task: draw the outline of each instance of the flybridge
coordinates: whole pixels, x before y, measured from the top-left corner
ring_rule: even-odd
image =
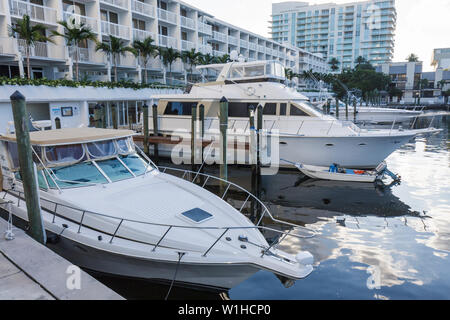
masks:
[[[248,81],[254,82],[255,80],[262,81],[267,81],[271,80],[273,81],[282,82],[286,80],[284,67],[279,61],[256,61],[252,62],[233,62],[225,64],[215,64],[197,67],[197,68],[205,78],[215,78],[215,81],[220,82],[250,82]]]

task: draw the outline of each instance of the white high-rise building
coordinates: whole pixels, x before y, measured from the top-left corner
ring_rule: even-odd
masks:
[[[397,15],[395,5],[395,0],[371,0],[369,1],[354,2],[343,4],[328,3],[324,4],[310,4],[306,2],[290,2],[274,3],[272,9],[271,33],[273,40],[280,42],[288,42],[293,45],[313,53],[321,53],[329,61],[332,57],[340,61],[340,68],[353,68],[357,59],[360,55],[373,64],[378,65],[391,61],[393,57],[395,32]]]
[[[98,41],[107,41],[109,35],[121,38],[130,46],[135,39],[141,39],[151,36],[158,46],[175,48],[180,51],[188,51],[194,48],[201,53],[222,56],[235,50],[249,60],[278,60],[288,68],[300,73],[299,50],[288,43],[284,44],[258,35],[215,18],[211,15],[182,1],[172,0],[0,0],[0,75],[11,77],[26,73],[24,40],[9,37],[8,26],[13,25],[26,14],[30,16],[33,23],[45,24],[48,36],[53,29],[63,33],[63,29],[57,22],[75,16],[77,20],[86,23],[94,32]],[[74,50],[68,47],[62,37],[54,37],[54,43],[37,43],[31,53],[31,64],[33,78],[45,77],[49,79],[71,78],[74,70]],[[104,53],[95,51],[95,42],[89,41],[79,49],[80,75],[91,80],[110,80],[114,75],[112,62],[108,60]],[[118,66],[118,79],[138,81],[144,75],[143,68],[131,53],[121,56]],[[147,67],[150,81],[163,81],[163,66],[159,58],[151,60]],[[327,67],[326,61],[320,56],[302,52],[302,56],[310,55],[314,71],[324,71]],[[186,76],[185,66],[179,59],[172,67],[172,77],[183,80]]]

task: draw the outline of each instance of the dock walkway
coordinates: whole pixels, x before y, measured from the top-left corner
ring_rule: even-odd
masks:
[[[95,279],[85,272],[81,271],[79,279],[80,289],[69,289],[67,285],[69,277],[73,276],[73,272],[70,268],[72,264],[49,249],[37,242],[20,229],[14,228],[15,239],[11,241],[7,241],[3,235],[7,228],[7,223],[4,219],[0,218],[0,300],[122,300],[122,297]]]

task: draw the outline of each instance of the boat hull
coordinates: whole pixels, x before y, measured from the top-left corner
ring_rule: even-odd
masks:
[[[58,254],[72,263],[82,268],[109,275],[143,280],[166,281],[170,282],[174,280],[175,272],[177,273],[175,281],[181,283],[194,287],[198,287],[222,290],[223,289],[229,289],[237,285],[259,271],[260,269],[249,264],[202,264],[186,263],[180,262],[177,272],[177,264],[178,263],[174,262],[137,258],[97,249],[83,244],[70,239],[46,229],[47,237],[52,240],[47,243],[48,247]],[[29,223],[25,220],[14,214],[14,226],[25,229]],[[6,219],[7,215],[6,211],[0,208],[0,216]]]
[[[316,179],[326,180],[341,181],[355,182],[368,183],[374,183],[377,177],[376,175],[363,174],[361,175],[354,174],[336,173],[337,172],[332,173],[323,168],[315,168],[310,166],[306,167],[298,168],[302,173],[311,178]]]

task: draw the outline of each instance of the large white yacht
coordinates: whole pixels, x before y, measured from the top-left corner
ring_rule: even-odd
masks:
[[[324,114],[312,106],[306,97],[285,85],[285,73],[283,65],[275,61],[257,61],[253,62],[235,62],[197,67],[210,79],[216,79],[212,82],[195,84],[184,94],[157,95],[154,98],[159,100],[158,107],[160,133],[174,136],[191,133],[191,112],[192,106],[204,105],[205,109],[205,136],[218,141],[220,100],[224,97],[229,101],[229,115],[228,136],[233,137],[246,137],[250,136],[249,107],[263,105],[263,128],[268,138],[276,136],[279,141],[279,157],[271,157],[272,165],[292,166],[279,160],[284,159],[292,163],[299,163],[326,167],[335,164],[348,168],[374,169],[392,153],[413,138],[420,134],[435,132],[432,128],[421,130],[401,130],[362,129],[350,121],[339,120],[332,116]],[[170,155],[175,147],[166,145],[160,152]]]
[[[30,132],[30,136],[37,171],[43,222],[50,240],[48,245],[75,264],[88,269],[109,274],[144,279],[159,279],[217,288],[231,288],[262,268],[289,279],[302,279],[312,272],[312,256],[305,251],[293,256],[277,249],[278,243],[268,243],[262,233],[278,234],[279,238],[300,237],[298,232],[287,233],[297,226],[274,219],[265,205],[252,195],[235,185],[206,175],[201,186],[192,183],[199,175],[185,172],[181,178],[162,172],[133,144],[134,131],[85,128]],[[20,172],[15,134],[0,136],[1,177],[3,181],[0,195],[4,200],[12,202],[11,212],[19,224],[26,224],[28,220]],[[254,202],[262,208],[261,216],[256,226],[243,213]],[[235,202],[237,210],[225,200],[234,187],[246,196],[240,201]],[[201,187],[222,182],[225,191],[218,196]],[[268,221],[285,225],[278,231],[262,225]]]

